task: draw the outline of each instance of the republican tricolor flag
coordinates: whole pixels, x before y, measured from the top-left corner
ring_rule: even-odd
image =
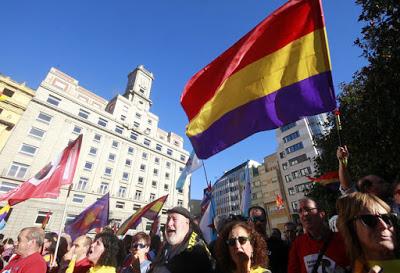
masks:
[[[298,120],[305,116],[310,116],[333,110],[336,106],[331,73],[331,67],[326,37],[324,20],[320,0],[291,0],[274,12],[225,52],[193,76],[186,85],[181,98],[181,103],[189,119],[186,132],[199,158],[205,159],[259,131],[270,130]]]
[[[45,166],[34,176],[14,189],[0,196],[0,201],[7,200],[11,206],[31,198],[54,198],[58,197],[62,186],[71,184],[74,176],[79,156],[82,139],[82,134],[78,138],[67,146],[62,153]]]

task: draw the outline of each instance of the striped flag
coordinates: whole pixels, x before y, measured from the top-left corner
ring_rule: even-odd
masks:
[[[123,235],[130,229],[134,229],[141,221],[142,217],[146,218],[150,220],[153,220],[158,216],[159,212],[162,208],[168,196],[169,195],[164,195],[166,196],[161,197],[154,201],[139,209],[132,215],[121,225],[116,233],[116,235]]]
[[[0,230],[4,229],[5,226],[7,222],[8,217],[10,213],[11,206],[8,204],[7,204],[2,208],[0,210]]]
[[[325,186],[332,183],[339,182],[339,176],[338,171],[333,171],[320,175],[322,176],[317,177],[313,177],[307,176],[307,177],[310,181],[320,183],[320,184]]]
[[[214,225],[214,219],[216,215],[216,209],[214,201],[212,197],[211,197],[210,201],[200,221],[199,226],[200,229],[204,238],[207,243],[208,244],[216,239],[217,237],[216,229]]]
[[[275,11],[268,17],[221,55],[193,76],[186,85],[181,98],[181,103],[189,120],[186,132],[199,159],[205,159],[223,150],[257,132],[274,129],[302,118],[334,110],[336,104],[331,73],[331,66],[326,37],[325,24],[320,0],[291,0]]]
[[[184,168],[177,181],[176,185],[176,189],[178,190],[182,190],[187,177],[190,174],[202,166],[203,163],[197,157],[194,151],[192,151],[186,164]]]

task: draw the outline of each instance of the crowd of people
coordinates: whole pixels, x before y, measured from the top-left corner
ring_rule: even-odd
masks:
[[[66,273],[246,273],[341,273],[349,272],[358,273],[389,273],[400,272],[399,221],[397,215],[400,205],[400,183],[389,184],[377,176],[369,175],[352,184],[347,171],[345,160],[348,156],[347,147],[339,147],[337,151],[341,197],[337,201],[337,221],[330,226],[324,209],[317,200],[306,198],[300,200],[298,210],[300,223],[288,222],[283,226],[283,235],[280,230],[274,227],[267,235],[266,216],[265,208],[255,205],[248,210],[248,218],[239,215],[221,219],[215,219],[214,224],[217,234],[217,239],[209,244],[206,243],[196,222],[188,210],[182,207],[176,207],[167,211],[167,219],[162,239],[158,235],[139,232],[132,236],[127,235],[122,239],[118,238],[111,229],[105,229],[92,238],[84,234],[73,241],[67,234],[62,234],[57,247],[58,235],[54,233],[45,233],[40,227],[28,227],[21,230],[15,243],[11,238],[2,239],[0,262],[3,273],[49,272]]]

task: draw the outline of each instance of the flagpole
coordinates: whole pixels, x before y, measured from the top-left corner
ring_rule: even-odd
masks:
[[[202,159],[202,164],[205,176],[207,185],[208,187],[211,182],[208,181],[207,173],[206,170],[204,161]]]
[[[58,253],[60,241],[62,229],[64,225],[65,217],[66,219],[67,204],[68,198],[73,185],[72,182],[69,187],[65,201],[63,214],[58,233],[58,236],[56,246],[53,260],[50,265],[51,269],[52,268],[56,266],[56,258]]]

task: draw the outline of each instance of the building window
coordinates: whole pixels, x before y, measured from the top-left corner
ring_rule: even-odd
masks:
[[[158,144],[156,146],[156,150],[161,152],[162,150],[162,145]]]
[[[167,209],[162,209],[161,213],[162,215],[166,215],[167,213]]]
[[[29,165],[23,164],[22,163],[12,162],[12,163],[9,170],[8,171],[7,176],[11,177],[20,178],[20,179],[24,178],[27,172]]]
[[[47,99],[47,102],[55,106],[58,106],[61,101],[61,99],[51,95],[49,95]]]
[[[78,134],[80,134],[82,132],[82,128],[78,126],[75,125],[73,131],[73,133]]]
[[[106,167],[104,173],[104,175],[109,176],[111,176],[112,172],[112,168],[108,167]]]
[[[21,147],[19,152],[30,156],[34,156],[36,153],[38,149],[38,147],[35,147],[35,146],[23,143]]]
[[[9,192],[9,191],[14,189],[19,185],[17,184],[3,181],[0,186],[0,192],[3,193]]]
[[[38,211],[37,218],[36,216],[35,224],[42,224],[46,217],[49,216],[49,222],[52,214],[52,213],[48,211]]]
[[[136,118],[141,119],[141,114],[137,113],[135,113]]]
[[[140,200],[141,198],[142,191],[138,190],[136,190],[134,198],[136,200]]]
[[[98,122],[98,126],[99,125],[103,127],[106,127],[108,122],[108,121],[102,118],[99,118]]]
[[[299,210],[298,209],[298,205],[299,207],[298,201],[294,201],[292,202],[291,203],[292,209],[295,211]]]
[[[45,133],[45,131],[35,127],[31,127],[30,132],[29,130],[29,135],[36,138],[41,139],[42,139]]]
[[[123,130],[124,130],[122,127],[118,126],[115,127],[115,132],[121,134],[123,134]]]
[[[169,185],[168,184],[164,184],[164,190],[167,191],[169,190]]]
[[[37,120],[42,122],[48,124],[51,122],[52,118],[52,116],[48,114],[41,112],[40,112],[37,118]]]
[[[112,143],[112,148],[118,148],[119,144],[119,142],[114,140]]]
[[[155,164],[159,164],[160,162],[160,158],[157,157],[156,156],[154,160]]]
[[[97,148],[93,147],[90,147],[89,154],[89,155],[96,156],[97,152]]]
[[[288,164],[287,163],[283,163],[282,166],[283,170],[286,170],[288,168]]]
[[[123,186],[120,186],[119,189],[118,193],[118,197],[123,198],[125,198],[127,188]]]
[[[146,165],[142,164],[140,166],[140,170],[143,171],[145,171],[146,167]]]
[[[168,180],[170,179],[170,174],[169,173],[165,173],[165,179]]]
[[[290,123],[284,126],[280,127],[281,132],[284,132],[296,126],[296,122],[292,122],[294,123]]]
[[[65,222],[65,225],[68,225],[74,221],[77,215],[71,214],[67,214]]]
[[[129,177],[129,173],[125,172],[123,172],[122,179],[126,181],[128,181]]]
[[[91,162],[86,161],[84,167],[85,170],[90,170],[88,171],[92,170],[93,166],[93,163]]]
[[[145,138],[143,143],[145,144],[143,145],[150,146],[151,142],[149,139]]]
[[[289,195],[295,195],[296,193],[295,189],[293,187],[289,187],[291,188],[288,188],[288,191]]]
[[[134,152],[134,148],[132,147],[128,147],[128,154],[133,154]]]
[[[149,155],[145,152],[143,152],[142,155],[142,159],[147,160],[148,156]]]
[[[304,143],[301,142],[297,143],[285,149],[286,153],[287,154],[292,153],[301,149],[304,148],[303,144]]]
[[[126,116],[125,115],[121,115],[120,117],[121,121],[125,121],[126,120]]]
[[[116,201],[116,208],[123,209],[124,209],[125,203],[126,202]]]
[[[302,154],[302,155],[296,157],[289,160],[289,165],[292,166],[297,164],[308,160],[308,158],[306,154]]]
[[[79,109],[79,111],[78,116],[85,119],[88,119],[90,113],[89,112],[82,109]]]
[[[79,182],[78,180],[78,184],[75,185],[75,189],[78,190],[83,191],[85,190],[88,183],[88,178],[80,177]]]
[[[138,128],[140,125],[140,123],[135,121],[134,120],[134,125],[133,123],[134,127]]]
[[[102,182],[100,185],[98,192],[101,194],[105,194],[108,190],[108,188],[109,184],[105,182]]]
[[[2,94],[6,96],[11,97],[13,96],[15,92],[10,90],[6,88],[2,91]]]
[[[83,195],[78,194],[74,194],[73,197],[72,202],[77,203],[83,203],[85,198],[85,196]]]
[[[155,194],[154,193],[150,193],[149,202],[151,202],[155,200]]]
[[[138,177],[138,183],[139,185],[143,185],[144,179],[143,177]]]
[[[299,137],[300,136],[299,131],[297,131],[287,136],[283,137],[284,144],[285,143],[286,143]]]
[[[184,155],[181,155],[180,158],[181,161],[185,161],[185,159],[186,159]]]
[[[130,159],[126,159],[125,164],[127,166],[131,166],[132,165],[132,161]]]
[[[140,209],[142,207],[140,205],[136,204],[133,205],[133,210],[136,211]]]
[[[179,206],[183,206],[183,200],[178,199],[177,202],[178,207]]]
[[[152,183],[152,187],[155,188],[157,187],[157,182],[153,180]]]
[[[284,152],[280,152],[280,157],[281,159],[285,158],[285,152],[283,151]]]
[[[292,181],[291,176],[289,175],[285,175],[285,180],[287,183]]]
[[[134,132],[131,132],[130,135],[130,139],[134,140],[135,142],[137,140],[138,136],[138,134]]]
[[[101,138],[101,135],[99,134],[95,134],[94,137],[94,141],[99,142],[100,142]]]
[[[166,166],[169,170],[171,166],[171,163],[170,162],[166,162]]]
[[[173,151],[171,149],[167,149],[167,154],[170,156],[172,156]]]
[[[159,171],[157,170],[159,169],[153,169],[153,174],[154,176],[158,176]]]
[[[309,167],[308,167],[301,169],[300,172],[302,176],[305,176],[311,174],[311,168]]]
[[[112,162],[114,162],[116,157],[116,155],[112,153],[110,153],[108,157],[108,160]]]

